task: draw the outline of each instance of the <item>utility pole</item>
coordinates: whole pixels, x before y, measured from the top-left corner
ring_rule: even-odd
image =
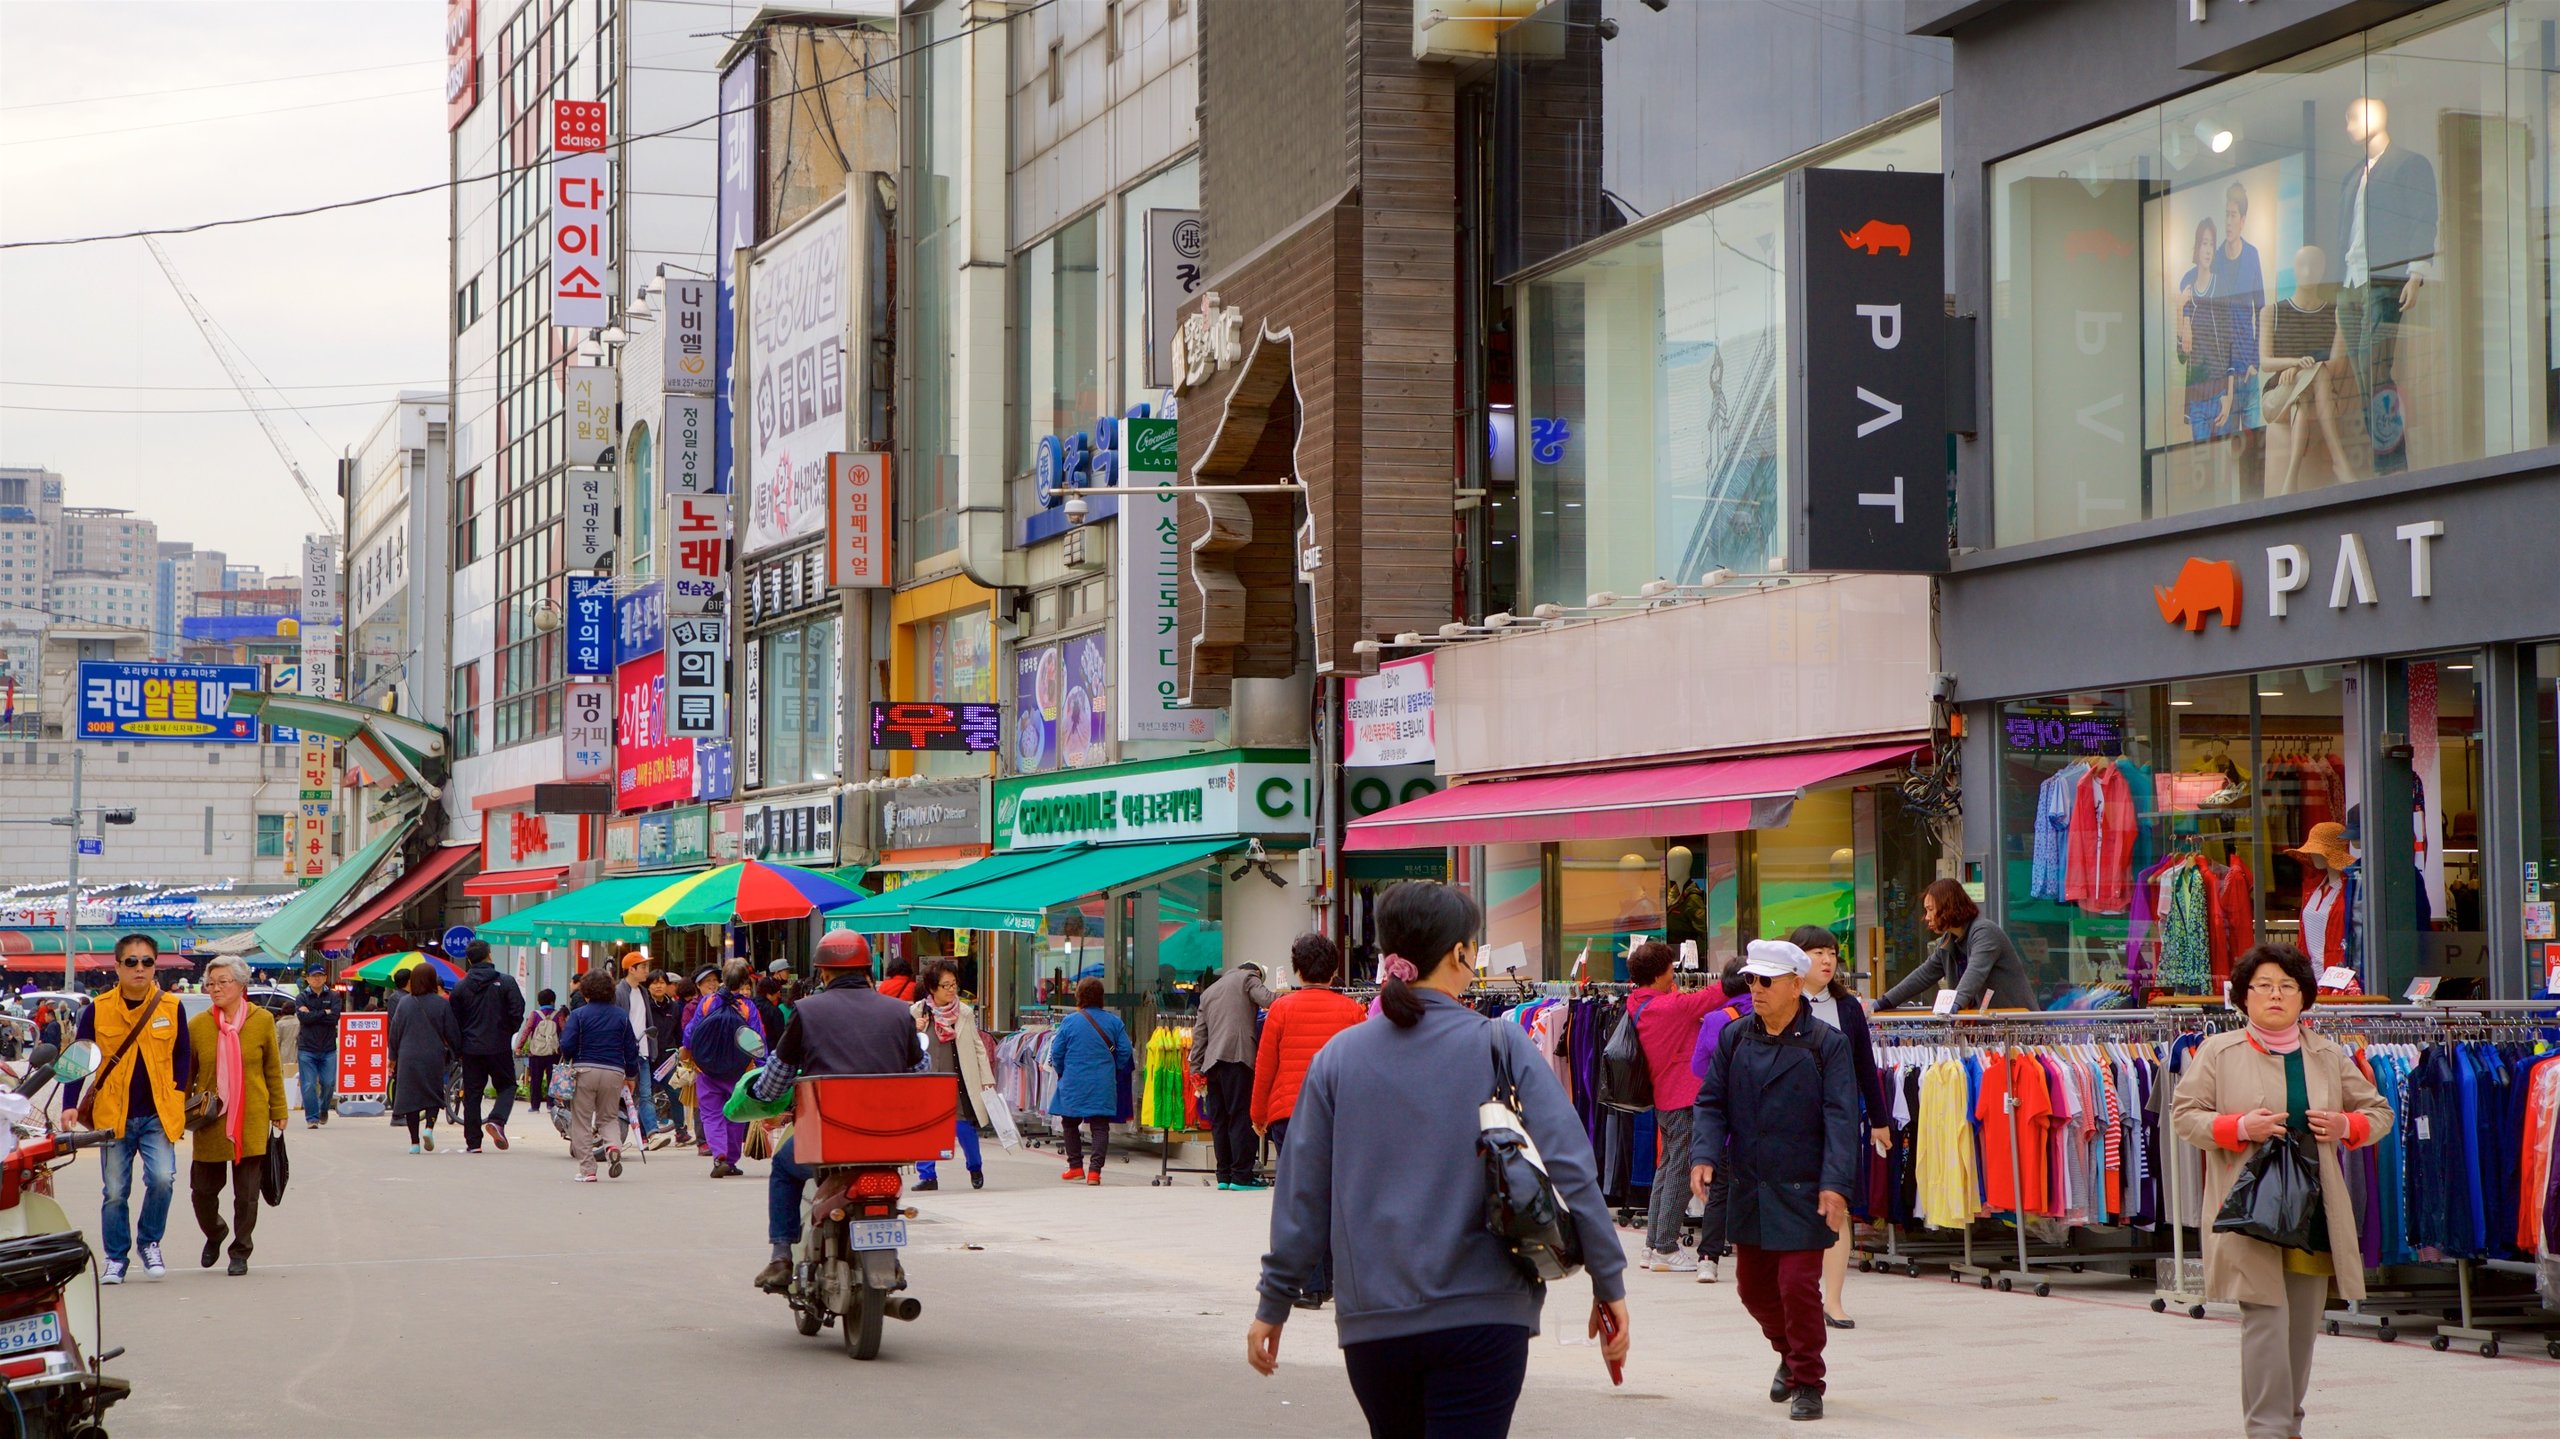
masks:
[[[75,974],[80,903],[79,880],[84,752],[75,746],[70,810],[68,820],[72,842],[70,846],[68,885],[66,900],[64,962],[64,990],[70,993],[79,993]]]

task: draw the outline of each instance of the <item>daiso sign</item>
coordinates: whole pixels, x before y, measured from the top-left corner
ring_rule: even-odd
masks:
[[[577,816],[541,814],[528,805],[500,807],[488,812],[481,865],[484,873],[561,867],[573,864],[580,859],[580,820]]]

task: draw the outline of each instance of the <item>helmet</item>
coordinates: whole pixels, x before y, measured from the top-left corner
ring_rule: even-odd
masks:
[[[815,951],[815,966],[821,969],[856,969],[869,970],[872,966],[872,952],[867,938],[860,933],[848,930],[830,931],[822,937]]]

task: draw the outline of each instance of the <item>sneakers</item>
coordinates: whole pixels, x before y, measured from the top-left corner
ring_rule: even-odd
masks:
[[[108,1259],[104,1264],[100,1280],[101,1285],[115,1286],[124,1284],[127,1270],[127,1261],[120,1259]]]
[[[1642,1267],[1649,1272],[1672,1273],[1696,1273],[1700,1267],[1700,1261],[1692,1254],[1685,1250],[1649,1251]]]
[[[674,1142],[674,1136],[666,1130],[661,1130],[645,1139],[645,1148],[652,1151],[663,1150]]]
[[[939,1191],[938,1179],[923,1179],[911,1186],[911,1192],[930,1192]]]
[[[435,1138],[433,1128],[426,1128],[423,1133],[422,1143],[425,1150],[431,1153],[435,1148]]]
[[[741,1175],[743,1171],[738,1167],[723,1160],[716,1160],[709,1176],[714,1179]]]
[[[598,1183],[598,1176],[592,1172],[585,1172],[577,1175],[574,1182],[585,1183]]]
[[[412,1155],[417,1155],[421,1153],[421,1148],[419,1144],[414,1143],[408,1147],[408,1153]]]
[[[316,1130],[320,1128],[320,1122],[316,1120],[307,1121],[306,1128],[310,1130]]]
[[[1712,1284],[1719,1282],[1719,1259],[1701,1257],[1695,1260],[1696,1283],[1705,1284]]]
[[[606,1149],[608,1177],[619,1179],[623,1171],[623,1160],[619,1146]]]
[[[1080,1167],[1075,1167],[1067,1170],[1060,1175],[1061,1180],[1067,1182],[1079,1182],[1086,1178],[1086,1171]]]
[[[164,1277],[167,1272],[161,1243],[152,1242],[140,1245],[140,1256],[145,1270],[148,1275],[155,1278]]]
[[[985,1179],[983,1170],[969,1170],[971,1189],[983,1189],[985,1185]]]
[[[1090,1186],[1098,1186],[1102,1184],[1102,1175],[1099,1169],[1086,1172],[1084,1182]]]
[[[483,1131],[489,1142],[493,1143],[501,1152],[509,1148],[509,1140],[503,1128],[497,1122],[484,1122]]]

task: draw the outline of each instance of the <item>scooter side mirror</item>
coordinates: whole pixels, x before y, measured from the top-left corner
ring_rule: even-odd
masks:
[[[56,1079],[66,1083],[84,1080],[98,1069],[103,1057],[102,1049],[94,1041],[80,1040],[61,1052],[52,1062],[52,1071]]]

